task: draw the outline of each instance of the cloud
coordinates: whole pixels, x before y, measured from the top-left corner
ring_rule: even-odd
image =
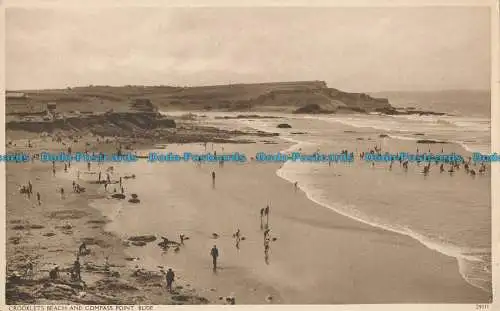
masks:
[[[8,8],[6,14],[6,42],[7,88],[14,89],[63,87],[78,84],[104,84],[115,85],[138,84],[185,84],[189,85],[314,79],[326,80],[331,86],[348,90],[371,91],[404,89],[489,88],[490,52],[489,9],[470,7],[372,8],[269,8],[169,8],[45,9],[26,9]]]

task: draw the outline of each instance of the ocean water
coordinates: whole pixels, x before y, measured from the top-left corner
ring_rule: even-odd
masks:
[[[467,282],[491,293],[491,186],[489,173],[473,179],[463,172],[458,172],[453,177],[446,173],[441,175],[436,168],[427,177],[420,173],[422,168],[414,165],[406,175],[397,163],[390,173],[387,164],[378,164],[374,170],[360,160],[350,164],[336,164],[333,169],[326,164],[310,164],[287,162],[277,171],[277,175],[291,182],[296,182],[311,200],[338,213],[376,227],[410,236],[429,248],[457,259],[457,270]],[[300,151],[310,153],[320,150],[324,152],[338,152],[343,149],[360,152],[363,144],[355,139],[363,136],[368,145],[377,145],[390,152],[415,151],[417,139],[431,139],[456,143],[459,150],[462,146],[463,151],[489,153],[491,124],[487,117],[443,116],[392,116],[370,115],[336,115],[332,116],[286,116],[285,120],[262,119],[254,120],[238,120],[244,125],[271,132],[277,132],[276,123],[289,122],[293,129],[281,131],[281,137],[296,144],[284,151]],[[420,152],[440,153],[442,149],[446,152],[451,150],[450,144],[419,144]],[[355,176],[340,179],[339,176],[348,176],[352,166],[359,166]],[[389,138],[379,138],[381,133],[387,134]],[[366,141],[368,136],[373,141]],[[407,150],[400,150],[403,145]]]
[[[430,249],[457,259],[457,270],[468,283],[491,293],[491,185],[489,173],[473,178],[461,171],[451,176],[447,173],[440,174],[434,166],[428,177],[421,174],[422,168],[412,164],[407,174],[395,163],[393,170],[389,171],[386,164],[377,164],[374,168],[359,160],[349,164],[286,163],[275,173],[280,177],[291,182],[298,182],[300,189],[313,201],[335,212],[375,227],[405,235],[418,241]],[[433,139],[457,144],[418,144],[421,152],[431,151],[435,153],[455,151],[490,153],[490,141],[491,123],[488,115],[477,115],[470,117],[458,114],[451,116],[393,116],[371,115],[339,115],[303,116],[272,113],[260,113],[280,117],[280,119],[215,119],[221,116],[234,116],[236,113],[199,113],[206,116],[202,122],[228,128],[251,128],[272,132],[280,132],[280,137],[294,144],[287,151],[299,150],[306,153],[312,153],[319,150],[326,152],[338,152],[343,149],[358,152],[366,150],[370,146],[377,145],[390,152],[415,151],[418,139]],[[196,221],[203,220],[183,207],[186,222],[196,230]],[[152,178],[147,188],[140,189],[139,193],[154,192],[153,178],[159,171],[142,172]],[[292,124],[292,129],[279,129],[275,126],[280,123]],[[162,189],[155,192],[160,196],[167,186],[162,184]],[[136,216],[129,219],[141,217],[138,210]],[[168,227],[174,228],[176,223],[171,223]],[[169,175],[179,173],[164,171]],[[379,134],[387,134],[385,139]]]

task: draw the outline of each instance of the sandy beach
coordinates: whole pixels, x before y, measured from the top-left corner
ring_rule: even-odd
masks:
[[[237,304],[298,304],[403,303],[418,301],[429,303],[479,303],[489,301],[489,293],[467,283],[461,275],[457,259],[434,250],[411,237],[352,219],[327,208],[310,193],[307,184],[294,185],[276,174],[283,163],[261,163],[250,158],[258,152],[273,153],[296,148],[300,145],[275,137],[247,136],[256,142],[249,144],[230,144],[208,143],[170,144],[160,150],[143,144],[137,154],[173,152],[178,154],[214,152],[229,154],[236,152],[248,155],[247,163],[226,162],[222,167],[217,163],[198,164],[191,162],[149,163],[145,158],[133,163],[93,163],[89,171],[86,163],[73,163],[66,173],[63,169],[64,163],[57,163],[56,176],[52,176],[51,163],[9,164],[7,169],[8,193],[8,269],[20,271],[28,257],[36,263],[36,281],[27,281],[8,292],[10,299],[41,303],[61,302],[91,303],[146,303],[159,304],[182,303],[227,303],[226,297],[235,297]],[[390,185],[405,182],[411,187],[436,187],[431,180],[422,182],[417,164],[411,165],[408,173],[404,173],[398,163],[390,173],[385,162],[372,167],[368,162],[356,161],[352,163],[295,164],[291,165],[314,165],[333,170],[337,177],[331,180],[332,194],[341,201],[356,198],[363,204],[375,203],[371,195],[395,196]],[[79,245],[84,240],[92,251],[90,255],[81,257],[86,288],[73,289],[77,294],[55,294],[41,284],[54,263],[69,269]],[[338,133],[336,149],[328,151],[369,149],[377,140],[371,131],[351,133],[345,125],[338,125],[333,129]],[[135,179],[123,179],[124,194],[136,193],[141,201],[137,204],[111,198],[113,191],[120,192],[118,184],[111,184],[107,189],[96,183],[98,172],[109,172],[112,180],[118,182],[120,177],[136,175]],[[270,250],[267,263],[264,256],[264,236],[259,211],[269,205]],[[31,179],[35,192],[41,192],[42,204],[38,206],[34,197],[28,199],[17,191],[17,187]],[[164,283],[164,271],[171,267],[176,273],[177,294],[167,294]],[[391,139],[383,146],[388,150],[413,151],[415,142]],[[157,245],[162,236],[178,242],[181,233],[189,238],[178,250],[161,248]],[[115,145],[98,142],[89,137],[81,140],[91,143],[91,151],[111,152]],[[38,150],[64,151],[64,145],[32,139]],[[245,129],[244,123],[233,120],[214,120],[212,126]],[[211,267],[210,248],[216,244],[220,253],[218,269],[215,274]],[[134,245],[129,239],[136,236],[154,236],[153,242]],[[86,189],[85,193],[77,194],[70,192],[72,180],[78,180]],[[287,119],[296,131],[304,122],[311,129],[311,121]],[[459,145],[447,144],[447,151],[467,154]],[[464,174],[449,178],[463,184],[471,179]],[[236,249],[234,233],[239,229],[243,238]],[[66,190],[67,196],[62,200],[57,188],[63,186]],[[103,271],[106,256],[111,264],[111,271]],[[389,187],[379,188],[375,184],[381,179]],[[214,187],[211,178],[211,172],[217,173]],[[280,134],[290,133],[294,129],[283,129]],[[284,121],[270,119],[271,125]],[[440,178],[444,176],[434,174],[428,177]]]
[[[400,304],[473,304],[485,311],[493,301],[492,218],[492,161],[499,158],[492,145],[492,102],[495,73],[492,69],[493,4],[474,6],[449,4],[436,6],[379,5],[280,6],[150,5],[131,2],[121,7],[107,6],[104,0],[93,6],[68,6],[51,1],[42,7],[21,5],[6,10],[5,154],[0,156],[6,167],[5,299],[7,304],[90,305],[331,305]],[[40,156],[46,151],[53,160]],[[15,158],[30,157],[25,163]]]
[[[193,163],[148,163],[142,158],[139,162],[115,165],[113,177],[135,174],[137,178],[124,181],[125,192],[139,194],[140,204],[134,204],[109,198],[112,187],[107,194],[101,186],[97,191],[99,196],[91,198],[90,206],[101,212],[109,220],[104,229],[115,234],[118,241],[126,241],[130,236],[145,235],[163,236],[178,241],[181,233],[189,237],[178,253],[171,249],[165,251],[157,246],[158,240],[143,246],[117,246],[129,257],[139,259],[126,265],[132,270],[137,266],[149,271],[159,271],[158,266],[174,268],[181,284],[189,284],[212,303],[224,303],[227,296],[235,296],[237,304],[286,303],[306,303],[321,304],[406,302],[419,301],[431,303],[444,302],[478,303],[488,301],[488,293],[467,283],[460,275],[457,259],[432,250],[410,237],[361,223],[341,215],[310,200],[302,190],[295,191],[293,184],[277,176],[280,164],[251,162],[242,164],[226,162],[222,168],[217,164],[204,164],[200,167]],[[226,153],[239,152],[251,155],[257,152],[276,152],[289,148],[292,144],[275,138],[273,143],[237,144],[208,144],[208,152],[215,150]],[[351,164],[336,164],[334,169],[344,178],[354,181],[354,176],[362,176],[365,181],[374,172],[367,162]],[[271,242],[269,264],[264,261],[263,231],[260,227],[259,210],[269,204],[271,210],[269,218],[270,236],[277,239]],[[167,149],[151,149],[150,151],[179,153],[188,152],[205,153],[204,144],[168,144]],[[215,275],[211,268],[210,248],[215,244],[220,250],[220,268]],[[399,163],[391,175],[394,183],[418,174],[416,164],[410,174],[399,174]],[[414,149],[415,143],[393,140],[390,147],[402,150]],[[338,184],[333,180],[331,184],[344,193],[349,190],[349,182],[341,177]],[[238,251],[232,235],[239,227],[244,238]],[[81,163],[73,165],[73,170],[63,177],[69,183],[76,169],[85,170],[85,165]],[[212,188],[210,173],[216,171],[216,187]],[[372,142],[357,142],[357,148],[367,147]],[[358,184],[356,189],[367,189],[363,184]],[[450,147],[460,153],[460,146]],[[379,173],[386,173],[386,169],[379,168]],[[217,233],[219,238],[213,238],[213,233]],[[113,250],[112,258],[118,258]],[[340,150],[347,145],[339,145]]]
[[[137,269],[129,264],[131,258],[126,258],[121,240],[103,228],[109,220],[103,214],[89,205],[90,200],[106,197],[99,190],[99,186],[80,182],[86,191],[78,194],[71,191],[71,181],[60,177],[65,173],[63,169],[65,163],[57,163],[55,177],[52,172],[52,164],[35,161],[26,163],[12,163],[7,165],[7,276],[11,278],[17,274],[21,276],[7,282],[7,303],[12,304],[24,303],[51,304],[125,304],[148,303],[161,304],[206,303],[205,299],[198,297],[189,287],[183,288],[179,281],[173,294],[166,293],[164,274],[156,270],[154,274],[144,270],[134,274]],[[84,241],[91,253],[80,257],[82,268],[82,279],[86,284],[72,281],[69,275],[79,247]],[[34,147],[29,150],[34,153],[41,151],[57,153],[66,149],[59,143],[54,143],[48,138],[37,139],[32,136],[31,141]],[[33,185],[33,195],[29,198],[25,195],[19,193],[19,186],[30,181]],[[87,137],[82,141],[95,143],[102,152],[114,150],[113,145],[104,143],[97,144],[95,138]],[[60,279],[56,281],[49,280],[49,273],[57,264],[60,269]],[[28,277],[24,276],[26,265],[30,262],[34,265],[33,274]],[[22,144],[28,140],[15,140],[19,146],[13,147],[18,151],[29,149]],[[74,152],[84,150],[84,143],[72,145]],[[65,187],[66,193],[63,200],[58,190]],[[37,204],[36,192],[41,194],[41,204]],[[107,256],[109,261],[109,269],[105,268]]]

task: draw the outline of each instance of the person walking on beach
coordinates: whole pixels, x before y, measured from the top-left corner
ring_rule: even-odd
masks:
[[[216,271],[217,267],[217,259],[219,255],[219,252],[215,244],[211,250],[210,255],[212,256],[213,262],[213,270]]]
[[[41,196],[39,192],[37,192],[37,197],[38,205],[41,205]]]
[[[78,181],[80,177],[80,172],[81,171],[77,170],[77,177]]]
[[[62,199],[64,199],[64,189],[62,186],[60,190],[61,198]]]
[[[106,192],[107,190],[108,183],[106,180],[104,183],[104,188]]]
[[[28,181],[28,191],[31,195],[33,193],[32,190],[32,185],[31,181]]]
[[[66,162],[64,165],[64,172],[68,173],[67,172],[68,168]]]
[[[182,232],[179,237],[180,237],[180,244],[183,245],[184,245],[184,242],[185,236]]]
[[[89,172],[91,168],[91,163],[89,162],[87,162],[87,168]]]
[[[297,180],[294,184],[294,189],[296,193],[298,189],[298,183]]]
[[[264,215],[266,216],[266,228],[268,228],[269,224],[269,209],[270,209],[269,205],[267,205],[264,211]]]
[[[100,184],[101,180],[101,170],[98,175],[98,181]]]
[[[76,192],[76,182],[73,180],[72,182],[73,192]]]
[[[54,167],[52,170],[53,174],[54,177],[56,175],[56,171]]]
[[[122,189],[123,189],[122,184],[122,178],[120,175],[119,180],[119,184]]]
[[[214,171],[212,171],[212,185],[214,189],[215,187],[215,180],[216,176]]]
[[[166,274],[167,290],[170,292],[172,292],[172,284],[174,280],[175,276],[175,275],[171,268],[169,268]]]

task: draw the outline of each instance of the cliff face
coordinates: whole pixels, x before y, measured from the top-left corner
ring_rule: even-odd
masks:
[[[307,81],[303,82],[292,82],[276,83],[231,85],[207,87],[188,88],[170,95],[160,105],[162,109],[183,110],[205,110],[228,111],[260,111],[271,110],[287,112],[305,113],[370,112],[382,109],[393,109],[387,99],[378,99],[362,93],[350,93],[327,87],[326,83],[322,81]],[[314,111],[308,112],[312,107]]]
[[[349,93],[330,88],[322,88],[314,90],[300,90],[272,91],[266,94],[259,96],[257,99],[249,101],[248,105],[257,109],[260,107],[280,107],[293,109],[293,113],[330,113],[353,112],[372,112],[378,109],[393,109],[387,99],[378,99],[362,93]]]

